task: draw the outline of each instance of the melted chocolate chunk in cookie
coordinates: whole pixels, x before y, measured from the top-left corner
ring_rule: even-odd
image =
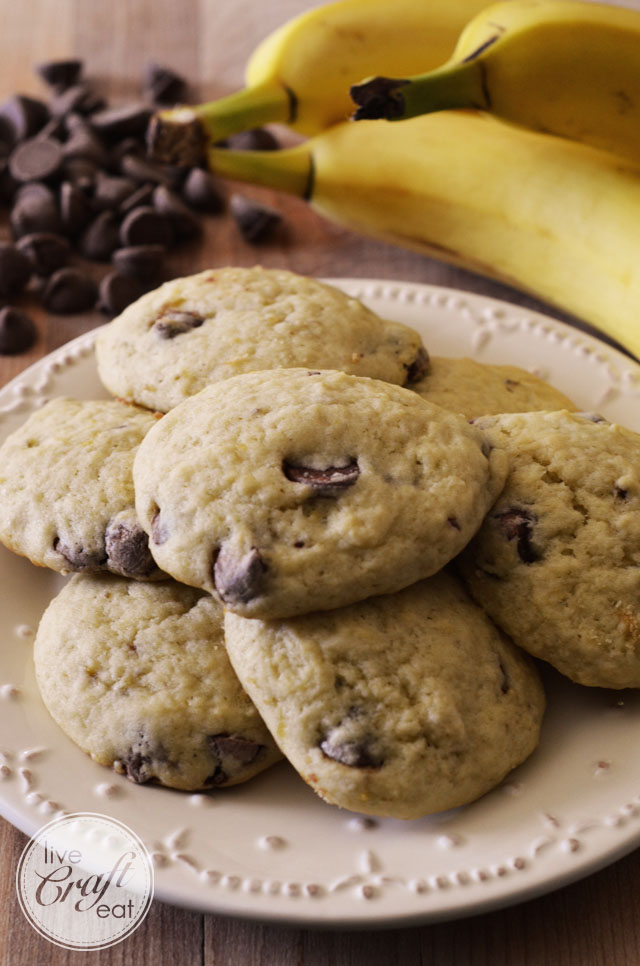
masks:
[[[108,525],[105,535],[105,545],[110,569],[125,576],[136,577],[147,577],[157,568],[149,550],[147,535],[136,521],[126,521],[113,521]]]
[[[247,603],[262,593],[267,566],[258,549],[254,547],[240,558],[236,557],[223,546],[217,555],[214,566],[214,582],[221,599],[226,603]]]
[[[53,543],[53,549],[64,557],[72,570],[77,571],[95,572],[104,569],[107,559],[105,552],[101,551],[91,550],[78,544],[70,545],[66,543],[60,538],[56,537]]]
[[[498,527],[508,541],[516,539],[517,543],[516,547],[518,555],[523,562],[529,564],[533,563],[540,559],[540,553],[532,546],[533,527],[538,520],[532,512],[524,508],[515,507],[504,511],[493,516],[493,520],[497,523]]]
[[[172,339],[179,335],[190,331],[201,326],[206,320],[194,312],[176,310],[165,312],[161,317],[157,319],[153,326],[156,333],[160,338],[167,339]]]
[[[262,744],[240,736],[221,733],[223,734],[207,736],[207,742],[212,755],[217,761],[214,771],[205,784],[210,785],[219,785],[224,783],[244,766],[252,764],[264,748]]]
[[[383,763],[382,757],[374,752],[368,739],[356,740],[336,740],[331,733],[319,744],[321,749],[325,756],[349,767],[366,768],[380,768]]]
[[[321,495],[337,495],[347,488],[355,484],[360,474],[360,471],[357,460],[352,458],[347,465],[337,467],[331,466],[321,469],[300,465],[296,465],[285,460],[283,464],[283,472],[287,479],[293,482],[307,485],[311,487]]]
[[[412,363],[406,366],[407,372],[406,383],[411,384],[420,381],[426,374],[429,368],[430,361],[428,352],[422,347],[421,347]]]

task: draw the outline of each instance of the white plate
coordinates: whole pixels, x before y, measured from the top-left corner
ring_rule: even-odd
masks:
[[[42,611],[63,580],[55,574],[36,568],[0,547],[1,629],[0,684],[0,813],[28,834],[62,810],[102,811],[132,826],[154,854],[157,898],[206,911],[317,926],[399,926],[475,913],[543,893],[591,872],[640,845],[640,692],[611,692],[580,688],[553,674],[547,675],[549,706],[539,750],[501,786],[471,806],[417,821],[371,820],[322,803],[284,762],[245,785],[206,794],[183,794],[149,786],[137,786],[92,762],[57,729],[38,698],[32,671],[31,642]],[[338,284],[382,314],[415,326],[434,354],[470,355],[482,361],[518,364],[543,375],[586,410],[597,411],[640,432],[640,367],[622,354],[556,321],[489,298],[427,286],[339,279]],[[87,399],[106,395],[98,383],[92,350],[95,334],[90,332],[45,358],[0,391],[0,439],[46,399],[65,394]]]

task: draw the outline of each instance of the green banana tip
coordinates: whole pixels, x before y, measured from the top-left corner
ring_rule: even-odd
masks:
[[[383,119],[390,120],[402,118],[405,108],[405,102],[401,89],[410,82],[406,79],[396,79],[381,76],[377,76],[350,87],[351,98],[358,107],[352,116],[353,120],[366,120]]]
[[[158,161],[186,167],[193,167],[206,163],[206,154],[209,138],[202,122],[194,110],[187,105],[162,111],[152,116],[147,132],[147,148],[151,157]]]

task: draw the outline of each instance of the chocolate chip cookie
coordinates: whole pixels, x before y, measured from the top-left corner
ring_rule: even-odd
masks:
[[[33,413],[0,447],[0,541],[13,551],[28,558],[34,563],[61,572],[76,571],[95,572],[103,570],[142,580],[162,578],[149,551],[147,535],[138,523],[134,508],[132,469],[134,454],[145,434],[158,420],[155,414],[116,400],[83,401],[59,397]]]
[[[78,746],[100,764],[112,767],[138,784],[153,781],[174,789],[191,790],[236,784],[254,776],[280,758],[278,750],[231,667],[224,646],[221,606],[210,596],[170,581],[147,584],[104,575],[75,575],[46,609],[37,632],[34,654],[37,681],[43,700],[55,721]]]
[[[225,633],[229,656],[238,675],[284,754],[304,779],[325,801],[355,811],[407,819],[469,803],[496,785],[537,746],[544,707],[543,689],[530,659],[507,640],[472,601],[456,577],[444,572],[395,594],[370,599],[334,611],[311,614],[277,622],[245,619],[230,612],[225,613]]]
[[[511,460],[506,486],[478,533],[459,560],[463,574],[474,597],[519,646],[547,661],[578,684],[611,688],[640,687],[640,435],[597,416],[566,412],[540,413],[489,416],[474,422]]]
[[[520,367],[480,363],[472,359],[431,356],[425,376],[411,387],[426,400],[449,410],[461,413],[468,419],[489,414],[546,410],[575,410],[573,403],[562,393],[537,376]]]
[[[466,545],[503,486],[507,455],[488,446],[482,432],[459,416],[432,405],[407,389],[334,371],[282,370],[249,373],[215,384],[175,408],[156,424],[140,446],[134,464],[137,511],[158,565],[180,581],[217,594],[229,609],[246,616],[275,618],[340,606],[375,594],[395,591],[437,571]]]
[[[282,270],[232,267],[206,271],[186,278],[175,279],[139,299],[103,329],[98,338],[96,352],[99,375],[104,385],[115,395],[164,412],[210,384],[247,371],[293,367],[330,368],[401,384],[421,379],[429,360],[418,333],[405,325],[384,320],[355,299],[326,284]]]

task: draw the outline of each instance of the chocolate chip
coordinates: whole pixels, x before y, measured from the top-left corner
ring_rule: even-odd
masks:
[[[171,175],[165,166],[157,164],[147,159],[136,154],[132,154],[121,157],[120,168],[121,173],[139,183],[145,183],[150,182],[156,184],[163,184],[169,187],[172,179]]]
[[[23,140],[13,151],[9,160],[9,169],[12,176],[18,181],[23,182],[43,180],[49,179],[57,173],[62,163],[63,157],[62,147],[59,142],[51,138],[41,137],[34,137]]]
[[[112,262],[119,273],[123,275],[142,282],[156,282],[162,273],[165,254],[165,248],[160,245],[141,245],[120,248],[112,253]]]
[[[79,544],[70,545],[58,538],[53,541],[53,549],[63,557],[74,571],[79,571],[94,572],[103,569],[106,562],[106,555],[102,552],[88,549]]]
[[[60,187],[60,220],[63,231],[71,237],[78,235],[86,227],[93,217],[92,207],[84,191],[77,185],[65,180]]]
[[[99,300],[98,305],[101,310],[112,316],[119,315],[129,305],[135,301],[148,291],[148,285],[134,278],[113,271],[104,276],[100,281],[99,290]]]
[[[60,218],[56,201],[54,194],[42,184],[38,186],[41,190],[35,190],[34,186],[29,185],[27,190],[18,191],[10,216],[10,222],[14,237],[18,238],[35,232],[49,232],[56,233],[60,227]]]
[[[23,184],[19,184],[17,189],[16,198],[16,202],[28,197],[35,198],[43,200],[50,200],[55,198],[52,188],[41,182],[31,182]]]
[[[144,136],[152,111],[147,105],[138,103],[131,103],[112,108],[107,108],[92,114],[91,123],[95,130],[104,135],[115,139],[130,136]]]
[[[72,135],[74,131],[80,128],[84,130],[89,129],[87,118],[79,112],[72,111],[64,116],[62,119],[64,129],[67,135]]]
[[[89,260],[102,261],[109,261],[112,254],[119,245],[119,227],[117,219],[111,211],[103,211],[86,227],[79,240],[78,246],[82,255]]]
[[[105,98],[98,94],[96,91],[89,88],[87,95],[80,106],[79,109],[82,113],[92,118],[95,113],[103,110],[108,106]]]
[[[92,189],[99,167],[96,163],[86,158],[79,157],[66,159],[63,164],[63,177],[73,184],[76,187],[86,192]]]
[[[108,525],[105,534],[105,545],[108,566],[113,571],[125,577],[147,577],[156,569],[156,565],[150,553],[147,535],[135,521],[129,520],[115,520]]]
[[[137,190],[121,203],[119,211],[124,216],[137,207],[147,206],[151,204],[155,188],[154,184],[148,183],[140,186]]]
[[[128,755],[122,756],[119,760],[122,770],[128,779],[138,784],[143,784],[149,781],[153,776],[150,766],[152,762],[152,758],[148,755],[145,755],[131,751]]]
[[[11,355],[23,352],[30,348],[36,340],[37,332],[33,320],[26,314],[11,306],[5,306],[0,311],[0,355]]]
[[[37,138],[46,138],[55,140],[59,142],[65,138],[66,127],[63,119],[55,118],[51,118],[38,133]]]
[[[155,762],[167,760],[167,755],[160,743],[151,741],[144,733],[140,732],[136,741],[134,741],[126,753],[114,762],[114,767],[118,772],[123,773],[131,780],[138,784],[146,783],[155,777],[153,766]]]
[[[530,564],[540,559],[540,554],[531,544],[534,523],[537,522],[537,517],[530,511],[524,508],[512,508],[493,515],[493,519],[502,533],[508,541],[517,540],[516,550],[521,560],[525,563]]]
[[[48,121],[50,114],[48,107],[45,103],[37,99],[23,95],[17,94],[3,103],[0,107],[0,114],[8,119],[13,127],[15,140],[20,141],[37,133]]]
[[[48,276],[67,263],[70,250],[70,246],[67,240],[61,235],[43,232],[23,236],[17,243],[17,248],[26,255],[30,261],[32,269],[38,276]]]
[[[155,189],[153,195],[153,206],[162,214],[168,217],[173,228],[175,236],[180,239],[189,239],[198,235],[201,229],[199,220],[181,199],[180,196],[163,185],[158,185]]]
[[[166,216],[159,213],[151,206],[143,206],[134,209],[127,214],[120,227],[120,239],[123,247],[136,245],[157,244],[170,247],[173,241],[173,231],[170,221]]]
[[[219,596],[225,603],[234,604],[246,604],[261,594],[264,586],[267,567],[261,556],[260,551],[254,547],[239,558],[223,546],[217,555],[213,569],[214,583]]]
[[[11,205],[20,186],[10,174],[8,169],[8,165],[5,159],[0,159],[0,200],[7,205]]]
[[[107,154],[103,144],[91,129],[85,124],[78,124],[62,147],[63,156],[67,159],[82,159],[93,162],[94,165],[101,166],[106,165]]]
[[[256,128],[234,134],[225,139],[218,145],[237,150],[257,150],[261,151],[270,150],[276,150],[280,148],[280,144],[276,137],[269,131],[264,128]]]
[[[145,141],[135,137],[126,137],[114,144],[111,148],[109,154],[109,168],[115,172],[120,172],[122,160],[126,155],[139,156],[145,155]]]
[[[168,105],[183,102],[187,99],[187,84],[183,77],[168,67],[152,62],[146,66],[144,81],[144,89],[154,104]]]
[[[224,210],[224,197],[210,173],[198,167],[191,169],[182,186],[182,196],[187,203],[198,210],[207,212],[211,214],[218,214]]]
[[[626,501],[628,498],[628,489],[617,486],[619,485],[614,485],[613,491],[615,497],[621,500]]]
[[[414,360],[410,365],[406,366],[407,370],[406,383],[411,384],[420,381],[426,374],[429,368],[430,362],[429,355],[424,347],[420,347]]]
[[[232,216],[244,239],[251,244],[258,244],[268,239],[281,221],[281,214],[271,207],[247,198],[240,194],[232,194],[229,204]]]
[[[212,751],[219,757],[231,757],[243,764],[249,764],[254,761],[263,747],[263,745],[252,740],[247,739],[240,736],[227,734],[218,734],[216,735],[208,736],[207,741]]]
[[[95,97],[94,93],[88,84],[81,82],[72,85],[66,88],[51,99],[50,104],[51,114],[56,117],[62,118],[71,113],[79,113],[86,114],[91,110]]]
[[[214,772],[206,781],[205,785],[219,785],[223,784],[249,764],[253,763],[264,748],[264,745],[237,735],[223,734],[207,736],[207,741],[212,757],[217,760]]]
[[[169,530],[158,509],[153,515],[151,521],[151,537],[154,543],[159,546],[165,543],[169,538]]]
[[[12,243],[0,242],[0,297],[5,298],[18,293],[24,289],[28,282],[32,273],[32,266],[28,257]]]
[[[35,67],[36,72],[47,85],[60,91],[78,82],[83,70],[83,61],[78,59],[73,58],[48,61],[40,64]]]
[[[3,157],[7,157],[16,140],[16,133],[12,121],[6,116],[0,113],[0,153]]]
[[[62,268],[51,275],[43,292],[42,299],[45,308],[52,312],[62,314],[79,312],[94,308],[98,295],[97,286],[91,276],[75,268]]]
[[[285,460],[282,465],[283,473],[290,481],[310,486],[322,495],[332,496],[337,495],[347,488],[355,484],[360,474],[358,463],[356,459],[352,458],[347,465],[337,467],[332,466],[322,469],[293,464]]]
[[[170,310],[166,312],[154,323],[153,328],[157,335],[164,339],[172,339],[179,335],[187,332],[199,327],[204,323],[205,319],[197,314],[192,312],[177,310]]]
[[[373,751],[370,743],[367,739],[359,740],[336,740],[330,733],[319,745],[325,756],[349,767],[366,768],[380,768],[384,762],[381,756]]]
[[[94,207],[100,210],[107,210],[119,209],[123,202],[137,190],[137,185],[133,180],[128,178],[109,175],[99,171],[96,177],[93,198]]]

